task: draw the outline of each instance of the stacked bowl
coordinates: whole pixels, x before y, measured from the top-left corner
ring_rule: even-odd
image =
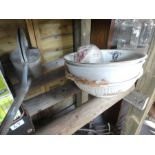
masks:
[[[64,57],[68,72],[75,78],[71,78],[76,84],[79,88],[87,92],[92,95],[99,97],[107,97],[119,94],[129,89],[133,86],[137,79],[139,79],[143,73],[143,67],[142,67],[146,59],[147,55],[138,51],[128,50],[101,50],[102,61],[99,63],[79,63],[75,62],[74,58],[75,58],[77,53],[71,53],[67,55]]]

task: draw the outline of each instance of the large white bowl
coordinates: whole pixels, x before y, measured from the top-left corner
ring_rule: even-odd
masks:
[[[97,64],[89,64],[85,63],[81,64],[75,62],[74,59],[76,53],[72,53],[65,56],[64,58],[69,72],[75,76],[80,78],[92,81],[97,81],[104,80],[108,82],[109,83],[116,83],[129,80],[137,76],[141,70],[147,56],[146,54],[135,51],[125,50],[101,50],[102,56],[102,62]]]
[[[125,91],[126,91],[132,87],[138,78],[140,78],[143,73],[143,70],[141,70],[141,73],[140,71],[139,75],[132,79],[122,82],[113,84],[109,84],[100,86],[91,86],[87,84],[84,84],[78,81],[74,81],[77,86],[84,91],[85,91],[90,94],[97,97],[110,97],[116,95]]]

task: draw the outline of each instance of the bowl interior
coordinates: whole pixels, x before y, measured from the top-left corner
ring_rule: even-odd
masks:
[[[146,54],[140,52],[127,50],[101,50],[101,62],[97,63],[100,64],[107,64],[111,63],[126,62],[141,60],[141,61],[146,58]],[[71,62],[75,64],[79,64],[77,63],[76,63],[74,59],[77,53],[73,53],[66,55],[64,58],[66,61]]]

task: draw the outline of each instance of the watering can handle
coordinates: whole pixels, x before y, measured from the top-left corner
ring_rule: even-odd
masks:
[[[22,28],[18,28],[17,31],[17,42],[19,49],[19,53],[22,63],[27,62],[28,62],[27,56],[26,52],[28,48],[28,43],[26,37],[26,36],[23,29]]]

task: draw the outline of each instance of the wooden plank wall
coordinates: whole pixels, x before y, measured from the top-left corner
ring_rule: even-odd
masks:
[[[51,20],[33,20],[29,19],[25,20],[0,20],[0,56],[1,60],[5,61],[7,70],[7,74],[12,85],[14,85],[14,90],[18,89],[18,80],[11,67],[7,67],[12,64],[8,61],[9,57],[9,53],[16,49],[16,30],[18,26],[22,27],[24,28],[32,48],[33,47],[38,48],[41,52],[43,66],[49,66],[43,71],[43,76],[37,79],[34,79],[29,92],[25,100],[29,100],[40,95],[55,89],[62,86],[67,82],[62,65],[59,67],[53,67],[52,65],[52,69],[50,69],[51,63],[49,62],[56,63],[60,63],[55,61],[63,56],[67,53],[73,51],[73,39],[72,20],[55,20],[57,19]],[[64,99],[63,104],[58,104],[57,108],[50,108],[56,112],[65,108],[70,104],[73,104],[74,100],[74,96],[72,94],[68,99]],[[39,118],[43,116],[39,114]],[[51,113],[51,110],[48,111]],[[5,60],[4,59],[5,56]]]
[[[25,21],[23,20],[2,20],[1,18],[0,23],[0,56],[4,55],[11,52],[12,51],[16,48],[16,30],[18,26],[20,26],[24,28],[25,28]]]
[[[42,53],[43,57],[43,62],[47,63],[48,62],[55,60],[59,58],[62,58],[66,53],[74,51],[73,50],[73,35],[72,24],[72,20],[64,20],[66,19],[60,20],[53,19],[51,20],[33,20],[34,28],[36,35],[36,37],[37,43]]]
[[[58,59],[63,57],[66,53],[74,51],[73,50],[73,35],[72,24],[72,20],[55,20],[57,19],[51,20],[53,19],[47,20],[34,20],[28,19],[26,20],[0,20],[0,52],[1,60],[4,60],[4,55],[7,55],[7,58],[5,62],[8,62],[8,57],[9,53],[16,49],[16,30],[18,26],[22,27],[24,28],[27,35],[30,43],[31,43],[31,47],[35,47],[40,49],[43,61],[41,62],[45,64],[46,64],[52,61],[54,61]],[[46,84],[42,85],[38,85],[35,89],[31,89],[28,95],[27,99],[31,98],[46,92],[50,90],[59,86],[64,85],[66,80],[64,76],[62,76],[57,79],[51,80],[47,80]],[[9,69],[7,72],[11,78],[11,83],[14,84],[12,85],[17,84],[18,80],[17,81],[16,76],[13,76],[14,72]],[[48,74],[52,75],[50,68],[49,70],[44,71],[44,73],[48,75]],[[7,63],[6,68],[10,68],[8,64]],[[62,72],[61,68],[58,72]],[[55,71],[52,73],[55,74]]]
[[[28,20],[32,23],[28,23],[27,26],[29,26],[32,24],[34,32],[34,37],[32,36],[30,37],[31,41],[34,46],[36,45],[40,50],[42,57],[42,63],[45,64],[52,62],[58,59],[63,57],[66,53],[74,51],[73,50],[73,35],[72,24],[72,20],[50,19],[43,20],[39,19],[40,20]],[[38,94],[40,94],[40,90],[43,90],[41,94],[44,92],[48,92],[48,91],[57,87],[63,85],[67,82],[64,76],[61,76],[61,77],[54,81],[51,81],[42,87],[38,88],[38,92],[36,89],[34,93],[28,93],[32,95],[33,97],[35,92],[36,96]],[[36,43],[33,41],[32,41],[35,36]],[[31,30],[31,29],[32,28],[28,29]],[[62,72],[62,70],[59,71]]]
[[[73,51],[73,35],[72,24],[72,20],[64,20],[66,19],[60,20],[53,19],[47,20],[48,19],[44,20],[39,19],[41,20],[34,20],[33,19],[31,24],[30,22],[31,20],[27,20],[25,23],[25,20],[0,20],[0,56],[1,56],[12,51],[16,48],[16,30],[18,26],[20,26],[24,28],[26,28],[30,31],[31,29],[31,33],[29,33],[29,37],[31,41],[32,46],[38,47],[41,50],[43,57],[45,63],[51,61],[55,60],[64,56],[64,54],[68,53]],[[32,28],[34,28],[35,34],[36,39],[32,38],[32,33],[33,33]],[[32,44],[32,39],[34,39],[33,42]],[[27,28],[26,26],[27,23]]]
[[[49,19],[43,20],[34,20],[28,19],[26,20],[0,20],[0,59],[5,65],[5,70],[13,87],[15,91],[18,90],[19,84],[18,86],[19,81],[13,69],[11,66],[11,62],[9,62],[9,53],[16,49],[17,44],[16,39],[16,33],[17,27],[22,27],[24,28],[31,47],[39,48],[42,58],[42,64],[44,68],[42,77],[33,80],[30,90],[25,99],[25,101],[31,100],[31,99],[39,96],[53,90],[55,93],[55,89],[59,88],[68,83],[65,77],[63,65],[62,60],[60,62],[58,58],[62,58],[67,53],[73,51],[73,35],[72,20]],[[69,98],[64,98],[64,101],[62,101],[56,105],[51,107],[43,116],[41,110],[36,116],[40,118],[52,113],[56,113],[64,109],[75,102],[75,96],[71,93]],[[44,107],[44,105],[41,106]]]

